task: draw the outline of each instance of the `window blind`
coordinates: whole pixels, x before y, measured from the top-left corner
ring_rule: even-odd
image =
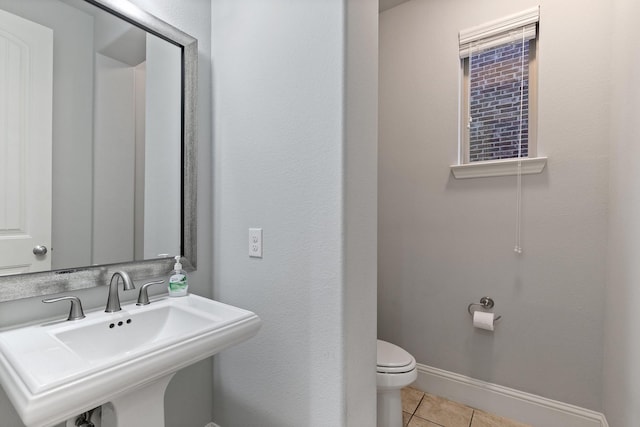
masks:
[[[461,59],[469,57],[472,52],[474,53],[499,46],[505,44],[515,42],[520,42],[530,40],[536,38],[537,25],[539,21],[539,6],[532,8],[513,15],[478,26],[464,30],[459,32],[459,54]]]

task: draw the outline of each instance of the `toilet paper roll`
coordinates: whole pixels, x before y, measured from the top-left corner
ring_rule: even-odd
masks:
[[[473,326],[482,329],[492,331],[494,330],[494,320],[495,316],[494,313],[489,312],[475,311],[473,315]]]

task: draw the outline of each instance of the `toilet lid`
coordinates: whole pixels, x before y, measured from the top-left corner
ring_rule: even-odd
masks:
[[[401,373],[410,371],[415,368],[416,363],[414,357],[400,347],[382,340],[377,340],[377,372],[384,373]]]

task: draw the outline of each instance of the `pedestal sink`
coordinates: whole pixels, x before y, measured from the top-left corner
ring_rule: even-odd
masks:
[[[0,382],[21,418],[27,427],[45,427],[52,426],[85,411],[108,402],[112,404],[117,421],[117,427],[162,427],[164,423],[164,391],[174,372],[254,336],[262,323],[254,313],[194,295],[176,298],[162,297],[145,306],[125,305],[117,313],[89,312],[85,319],[74,321],[53,321],[7,330],[0,332]]]

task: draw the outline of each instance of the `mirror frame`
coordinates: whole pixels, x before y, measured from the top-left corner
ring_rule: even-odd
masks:
[[[196,39],[154,16],[126,0],[83,0],[181,48],[182,52],[182,153],[181,223],[182,229],[181,238],[182,262],[184,270],[191,271],[196,270],[197,250],[196,232],[197,228],[197,213],[196,194],[197,190],[196,151],[197,147],[196,112],[198,50]],[[155,260],[150,260],[72,268],[42,272],[0,276],[0,302],[65,292],[108,285],[113,273],[119,270],[126,270],[134,281],[156,278],[168,274],[173,268],[174,261],[172,257]]]

